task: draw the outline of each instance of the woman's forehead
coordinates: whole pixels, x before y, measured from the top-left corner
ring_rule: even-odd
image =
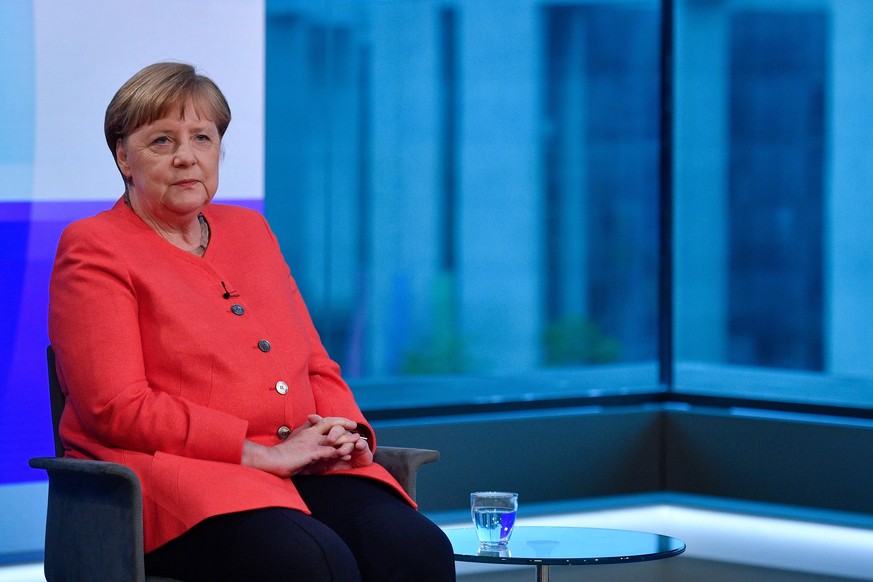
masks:
[[[180,103],[173,103],[161,108],[156,109],[153,113],[150,119],[145,120],[137,129],[146,126],[150,126],[157,125],[165,121],[171,121],[175,122],[184,121],[203,124],[204,125],[215,125],[214,117],[214,113],[208,103],[202,99],[189,98],[185,101]]]

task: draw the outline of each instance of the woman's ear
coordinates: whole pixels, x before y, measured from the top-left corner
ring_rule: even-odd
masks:
[[[120,137],[116,143],[115,151],[117,164],[120,171],[126,179],[130,179],[130,168],[125,147],[122,139]]]

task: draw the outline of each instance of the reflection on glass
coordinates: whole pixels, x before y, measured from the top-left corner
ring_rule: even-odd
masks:
[[[560,545],[560,542],[552,540],[530,540],[525,543],[533,550],[533,555],[537,557],[547,558],[552,556],[553,551]]]

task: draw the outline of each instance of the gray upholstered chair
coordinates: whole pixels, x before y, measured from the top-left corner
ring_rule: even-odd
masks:
[[[30,459],[31,467],[47,470],[49,486],[45,549],[45,575],[48,582],[62,581],[67,582],[91,581],[110,582],[172,582],[167,578],[145,577],[143,554],[142,497],[138,479],[132,470],[122,465],[107,462],[64,458],[58,427],[65,400],[58,378],[52,346],[47,349],[50,394],[56,456]],[[437,461],[440,455],[436,450],[387,447],[379,446],[374,459],[391,472],[409,494],[415,499],[417,473],[422,464]]]

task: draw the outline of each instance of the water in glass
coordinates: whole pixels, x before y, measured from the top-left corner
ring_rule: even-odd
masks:
[[[517,494],[500,492],[478,492],[471,494],[471,512],[479,542],[484,546],[504,546],[508,544],[517,515]]]

